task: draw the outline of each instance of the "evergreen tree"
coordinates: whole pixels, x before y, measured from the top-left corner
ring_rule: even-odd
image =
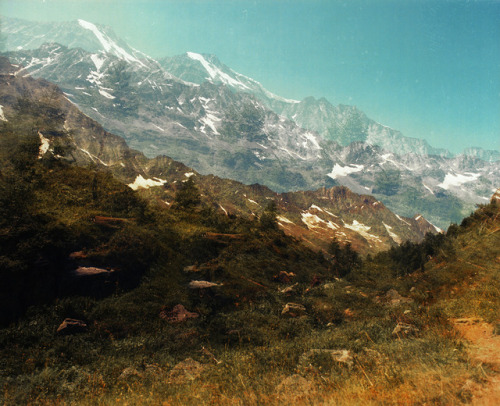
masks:
[[[199,205],[201,201],[200,193],[194,182],[193,178],[191,176],[187,181],[183,183],[182,187],[176,193],[173,207],[177,209],[191,209]]]
[[[277,206],[274,200],[273,200],[268,203],[265,209],[260,218],[260,224],[262,229],[267,230],[278,230],[277,215]]]

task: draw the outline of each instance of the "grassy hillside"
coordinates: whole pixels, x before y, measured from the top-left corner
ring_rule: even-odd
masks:
[[[466,343],[456,334],[450,319],[474,315],[499,326],[499,201],[483,206],[444,236],[428,236],[422,244],[407,243],[362,261],[345,246],[332,244],[329,257],[312,251],[278,229],[272,204],[259,219],[250,220],[224,215],[200,203],[196,183],[187,180],[178,190],[169,210],[151,200],[146,201],[108,174],[92,167],[80,168],[50,157],[38,159],[40,140],[37,134],[16,135],[4,126],[1,151],[0,196],[0,294],[4,327],[0,331],[0,382],[3,404],[291,404],[295,403],[382,404],[457,404],[469,402],[473,395],[466,382],[481,384],[485,374],[494,373],[485,365],[475,364],[468,355]],[[87,325],[66,333],[56,331],[65,318],[79,319]],[[77,275],[80,267],[105,270],[99,275]],[[189,312],[181,322],[175,318],[179,303]]]

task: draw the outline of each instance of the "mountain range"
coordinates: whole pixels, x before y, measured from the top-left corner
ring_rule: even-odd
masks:
[[[279,194],[266,187],[257,184],[249,185],[211,175],[202,175],[190,168],[165,156],[159,156],[149,159],[140,152],[130,149],[122,138],[107,132],[96,122],[78,110],[55,85],[43,80],[15,75],[16,69],[3,57],[0,69],[1,76],[0,99],[3,117],[3,133],[34,133],[40,144],[39,159],[62,160],[81,166],[91,165],[110,172],[122,182],[139,191],[156,204],[166,209],[174,202],[176,193],[188,179],[194,180],[204,203],[213,209],[229,216],[239,215],[248,218],[259,218],[266,209],[270,201],[276,202],[278,214],[277,223],[286,233],[302,240],[315,249],[325,249],[334,238],[343,244],[348,242],[361,253],[374,253],[405,241],[420,241],[427,232],[435,233],[439,231],[421,216],[406,218],[396,215],[386,208],[383,203],[368,195],[359,195],[342,186],[328,188],[324,187],[314,191],[299,191]]]
[[[498,186],[500,167],[497,151],[469,150],[455,158],[446,151],[434,149],[424,141],[405,137],[399,132],[375,122],[354,106],[333,106],[325,99],[306,98],[302,101],[289,100],[271,93],[256,81],[232,70],[213,56],[189,52],[183,55],[155,60],[130,47],[116,36],[111,29],[81,20],[59,24],[42,24],[2,18],[9,60],[18,66],[15,76],[31,75],[49,80],[60,86],[68,99],[107,130],[123,137],[131,147],[141,151],[152,158],[163,153],[194,168],[199,173],[231,178],[247,184],[260,183],[278,192],[305,190],[344,185],[356,193],[370,194],[400,215],[413,218],[419,212],[439,227],[445,228],[452,222],[457,222],[479,203],[486,202]]]

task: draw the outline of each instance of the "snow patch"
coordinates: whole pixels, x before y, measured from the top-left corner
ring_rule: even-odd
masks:
[[[164,132],[166,131],[162,128],[158,126],[153,123],[151,124],[158,129],[163,132]]]
[[[363,236],[363,237],[367,239],[376,241],[381,242],[380,238],[372,234],[368,233],[368,231],[372,228],[370,227],[358,222],[357,220],[353,220],[353,223],[350,225],[344,222],[344,226],[347,228],[352,230]]]
[[[94,24],[78,18],[79,25],[85,29],[90,30],[97,38],[103,47],[106,52],[113,52],[116,56],[129,62],[136,63],[144,67],[146,66],[139,60],[128,53],[122,48],[117,45],[113,40],[106,35],[100,32],[98,28]]]
[[[331,173],[327,174],[327,176],[332,177],[330,178],[335,179],[338,177],[343,177],[349,175],[349,174],[361,171],[364,169],[364,165],[357,165],[353,164],[343,167],[338,164],[335,164],[334,168],[333,168]]]
[[[303,136],[306,140],[303,144],[304,147],[307,147],[307,141],[310,141],[317,150],[321,150],[322,149],[318,142],[316,138],[312,133],[308,132],[303,135]]]
[[[195,53],[191,52],[187,52],[188,57],[201,63],[204,69],[206,70],[210,77],[209,79],[218,79],[223,83],[228,85],[242,89],[250,90],[250,88],[243,83],[233,78],[221,70],[213,64],[209,62],[200,54]]]
[[[41,159],[42,157],[49,149],[50,144],[49,139],[45,138],[41,132],[38,132],[41,144],[40,143],[39,150],[38,159]]]
[[[184,176],[189,178],[194,175],[194,172],[187,172],[189,173],[185,173]]]
[[[437,186],[447,190],[451,187],[456,186],[460,186],[465,183],[474,181],[478,179],[482,174],[468,172],[463,174],[457,174],[457,175],[450,173],[446,174],[445,178],[443,182]]]
[[[107,166],[109,165],[107,164],[99,158],[97,156],[93,155],[88,151],[82,148],[79,148],[79,149],[90,157],[93,162],[98,161],[99,161],[102,165]]]
[[[219,207],[223,210],[227,217],[228,213],[227,210],[222,206],[219,204]]]
[[[285,217],[281,216],[277,216],[278,221],[285,223],[291,224],[295,224],[294,223]]]
[[[3,106],[1,104],[0,106],[0,120],[4,121],[8,121],[5,117],[3,110]]]
[[[400,237],[392,231],[392,227],[382,222],[382,223],[386,229],[389,235],[397,244],[401,244],[402,241]]]
[[[106,98],[110,99],[114,99],[116,97],[112,95],[105,91],[100,88],[98,90],[101,95]]]
[[[338,230],[339,226],[331,221],[327,222],[316,215],[312,214],[308,212],[303,212],[301,215],[303,221],[309,229],[316,228],[329,228],[333,230]]]
[[[137,176],[134,182],[128,185],[131,189],[136,190],[140,188],[144,188],[146,189],[151,187],[160,186],[164,185],[167,181],[156,177],[152,179],[146,179],[141,175],[137,175]]]
[[[408,225],[409,226],[411,226],[409,223],[399,216],[400,215],[395,214],[396,217],[402,222]]]
[[[203,125],[200,129],[201,132],[206,133],[205,130],[206,126],[210,127],[210,128],[215,135],[219,135],[219,134],[215,126],[215,122],[217,121],[221,121],[221,119],[212,114],[208,113],[207,112],[206,116],[200,119],[199,122],[203,124]]]
[[[98,54],[92,54],[90,57],[94,64],[98,72],[101,68],[105,61],[105,59],[100,57]]]
[[[430,191],[430,193],[434,195],[434,193],[431,188],[424,184],[423,185],[426,189]]]

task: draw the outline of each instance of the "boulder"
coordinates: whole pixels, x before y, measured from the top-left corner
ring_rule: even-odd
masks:
[[[87,324],[81,320],[69,318],[66,318],[59,326],[57,330],[58,335],[59,334],[72,334],[85,332],[87,329]]]
[[[296,374],[287,377],[279,384],[276,387],[276,391],[279,395],[283,395],[287,400],[291,401],[296,402],[300,401],[300,398],[311,393],[314,389],[312,382],[311,382],[300,375]]]
[[[114,270],[109,270],[101,268],[93,267],[83,267],[81,266],[74,270],[74,275],[78,277],[96,276],[99,275],[107,275],[112,272],[114,272]]]
[[[192,358],[188,358],[174,366],[168,375],[168,379],[169,383],[174,384],[184,384],[199,378],[205,369],[204,365],[196,361],[195,362]]]
[[[393,307],[403,304],[412,303],[413,299],[401,296],[395,289],[389,289],[383,297],[379,297],[377,296],[374,300],[374,302],[378,303],[382,303],[388,306]]]
[[[289,286],[282,289],[279,289],[279,292],[283,294],[289,294],[294,292],[294,288],[298,285],[298,283],[294,283],[296,284]]]
[[[281,313],[282,316],[297,317],[302,316],[306,314],[306,309],[302,304],[292,303],[290,302],[285,305]]]
[[[189,319],[199,317],[199,314],[194,312],[190,312],[181,304],[177,304],[179,305],[174,306],[172,310],[168,311],[166,308],[162,309],[159,315],[160,317],[170,323],[178,323],[183,322]]]
[[[209,288],[222,286],[222,284],[219,284],[207,281],[198,281],[192,280],[189,284],[189,288],[194,289],[204,289]]]

